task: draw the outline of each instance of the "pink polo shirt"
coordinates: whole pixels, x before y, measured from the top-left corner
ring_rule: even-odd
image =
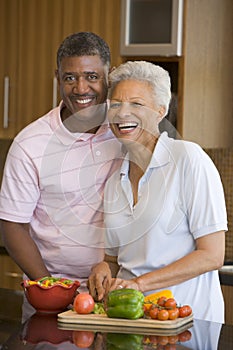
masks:
[[[103,190],[106,180],[120,163],[115,160],[121,158],[121,145],[113,135],[107,124],[103,124],[96,134],[89,134],[71,133],[64,126],[60,118],[60,105],[41,118],[32,123],[19,133],[13,142],[8,154],[5,166],[0,199],[0,218],[13,222],[24,223],[30,223],[30,233],[37,245],[48,269],[52,275],[64,276],[70,278],[86,279],[89,275],[92,266],[103,259],[104,254],[103,239]]]

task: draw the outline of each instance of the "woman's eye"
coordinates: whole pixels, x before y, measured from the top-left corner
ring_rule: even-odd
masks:
[[[138,107],[143,106],[143,104],[138,102],[133,102],[132,105]]]
[[[114,103],[110,103],[110,107],[111,109],[118,108],[120,107],[120,103],[115,103],[117,102]]]

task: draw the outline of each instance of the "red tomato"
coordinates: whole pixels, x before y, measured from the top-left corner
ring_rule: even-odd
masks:
[[[173,298],[168,298],[165,302],[164,306],[168,309],[175,309],[177,306],[176,300]]]
[[[149,316],[153,319],[157,319],[158,316],[159,308],[155,307],[152,307],[149,312]]]
[[[179,309],[177,308],[173,309],[169,309],[168,311],[169,315],[169,320],[174,320],[178,318],[179,316]]]
[[[169,344],[165,345],[166,346],[162,349],[167,350],[176,350],[177,349],[176,344]]]
[[[183,318],[188,316],[192,314],[192,310],[190,306],[188,305],[184,305],[180,307],[179,310],[179,317]]]
[[[185,342],[191,339],[192,335],[192,333],[188,330],[187,330],[183,332],[178,335],[180,343],[181,342]]]
[[[157,318],[159,319],[157,320],[161,320],[163,321],[168,320],[169,316],[168,310],[164,309],[160,309],[162,310],[159,310]]]
[[[143,306],[144,314],[148,316],[151,308],[152,308],[153,305],[151,304],[145,304],[147,305],[144,304]]]
[[[157,336],[158,344],[163,345],[169,344],[168,343],[168,336],[158,336],[158,338]]]
[[[95,303],[93,298],[90,294],[86,293],[80,293],[75,297],[73,305],[75,311],[79,314],[87,314],[91,313],[94,309]]]
[[[87,348],[91,346],[94,340],[95,334],[94,332],[90,331],[73,331],[72,338],[73,338],[73,342],[77,347],[82,348]]]
[[[169,345],[170,344],[176,344],[179,340],[179,339],[178,335],[170,335],[172,336],[168,336]]]
[[[157,301],[157,303],[158,305],[163,307],[164,306],[167,299],[165,296],[160,297]]]
[[[158,341],[157,336],[155,335],[150,335],[149,338],[149,343],[153,345],[157,345]]]

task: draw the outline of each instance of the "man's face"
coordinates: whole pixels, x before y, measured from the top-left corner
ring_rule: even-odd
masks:
[[[82,56],[66,57],[62,59],[61,64],[57,72],[57,76],[60,88],[60,94],[63,101],[70,113],[73,114],[82,110],[85,108],[104,103],[107,97],[108,83],[107,75],[108,75],[107,67],[103,63],[98,55],[93,56]]]

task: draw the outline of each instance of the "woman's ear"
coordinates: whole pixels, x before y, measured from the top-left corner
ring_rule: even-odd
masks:
[[[164,106],[160,106],[159,111],[158,109],[159,116],[160,117],[158,118],[160,123],[162,120],[165,116],[165,114],[166,110]]]
[[[109,73],[109,74],[116,69],[115,65],[114,67],[110,68]]]

